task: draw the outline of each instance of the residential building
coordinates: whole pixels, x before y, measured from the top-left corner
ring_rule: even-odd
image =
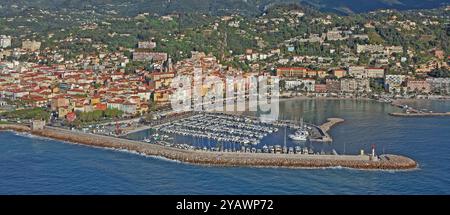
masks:
[[[332,71],[333,76],[334,76],[339,79],[340,78],[342,78],[347,75],[347,71],[346,70],[338,69],[337,70],[333,70],[333,73]]]
[[[349,76],[356,78],[365,78],[367,77],[365,69],[365,67],[361,66],[352,66],[348,68],[348,72]]]
[[[357,47],[357,51],[358,55],[360,53],[370,52],[368,53],[382,53],[384,50],[384,46],[380,45],[359,45],[358,43]]]
[[[428,80],[414,80],[408,79],[406,83],[408,93],[409,92],[427,93],[428,93],[431,91],[431,87],[429,82],[426,81]]]
[[[292,80],[286,80],[285,83],[285,88],[288,90],[293,90],[310,92],[314,92],[315,90],[315,80],[313,79],[294,79]]]
[[[370,68],[365,68],[366,77],[369,78],[384,78],[385,72],[386,71],[382,68],[376,68],[372,67]]]
[[[141,49],[152,49],[156,48],[156,42],[148,41],[142,41],[138,42],[138,48]]]
[[[54,97],[56,98],[52,98],[51,103],[51,109],[55,111],[57,110],[61,107],[65,107],[69,106],[69,100],[67,98],[61,97]]]
[[[39,50],[41,46],[41,42],[26,40],[22,42],[22,49],[30,51],[35,51]]]
[[[149,74],[151,80],[154,85],[154,89],[156,89],[167,88],[171,86],[172,81],[175,76],[175,73],[173,72],[155,72]]]
[[[367,93],[371,92],[370,83],[368,79],[361,79],[347,78],[343,78],[345,79],[341,79],[341,91],[345,93]]]
[[[339,80],[337,80],[327,79],[326,82],[326,86],[327,92],[332,93],[337,93],[341,92],[341,84]]]
[[[0,99],[0,107],[6,106],[7,104],[7,102],[5,101]]]
[[[0,35],[0,48],[7,48],[11,46],[11,38],[10,36]]]
[[[133,53],[133,60],[138,61],[159,61],[157,62],[163,61],[161,62],[167,61],[168,57],[167,53],[157,52],[153,52],[147,49],[139,49],[134,52]]]
[[[137,112],[137,105],[134,103],[128,102],[126,102],[122,104],[119,110],[123,111],[126,114],[135,115]]]
[[[431,88],[431,91],[432,93],[436,93],[442,95],[450,95],[450,78],[427,78],[426,80],[429,84]]]
[[[327,91],[327,85],[325,84],[315,84],[315,92],[318,93],[326,93]]]
[[[387,75],[386,74],[384,84],[385,82],[385,88],[390,92],[400,92],[402,87],[401,87],[407,77],[404,75]]]
[[[280,67],[282,68],[277,68],[277,76],[281,77],[294,78],[294,77],[299,78],[305,77],[306,73],[308,70],[307,68],[299,67]]]

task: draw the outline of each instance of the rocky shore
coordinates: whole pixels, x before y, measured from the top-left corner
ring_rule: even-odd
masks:
[[[213,152],[193,151],[173,148],[118,138],[84,133],[57,128],[48,127],[42,130],[32,131],[25,126],[11,125],[0,125],[0,130],[12,130],[22,132],[30,132],[34,135],[91,146],[115,149],[127,150],[151,156],[158,156],[173,160],[194,164],[222,166],[239,166],[262,167],[308,168],[342,167],[358,169],[397,170],[402,170],[413,169],[417,167],[417,163],[413,160],[404,156],[394,155],[385,155],[379,156],[379,161],[372,161],[368,155],[308,155],[286,154],[245,153],[219,152]]]

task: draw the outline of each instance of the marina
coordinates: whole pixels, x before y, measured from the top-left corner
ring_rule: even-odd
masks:
[[[325,137],[326,133],[320,130],[320,127],[304,123],[302,119],[300,122],[284,120],[265,122],[256,117],[233,114],[217,113],[196,113],[194,114],[186,114],[184,118],[179,118],[153,127],[152,131],[137,138],[132,135],[127,136],[129,138],[155,144],[170,145],[177,148],[206,151],[234,152],[294,154],[332,154],[332,150],[314,150],[313,142],[321,139]],[[159,138],[165,136],[167,141],[161,143]]]

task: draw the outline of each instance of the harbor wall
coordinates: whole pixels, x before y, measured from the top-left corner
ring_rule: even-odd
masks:
[[[246,153],[222,152],[209,152],[188,150],[180,149],[135,141],[112,137],[90,134],[51,127],[47,127],[42,130],[32,131],[28,130],[34,135],[91,146],[132,151],[151,156],[158,156],[173,160],[194,164],[222,166],[238,166],[263,167],[309,168],[344,167],[350,168],[361,169],[402,170],[413,169],[417,167],[417,163],[413,160],[404,156],[394,155],[382,155],[378,161],[372,161],[368,155],[309,155],[287,154]],[[0,127],[0,130],[8,130],[27,131],[23,126],[17,126],[8,125]]]

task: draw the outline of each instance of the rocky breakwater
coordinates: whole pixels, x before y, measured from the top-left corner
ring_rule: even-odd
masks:
[[[389,115],[397,117],[437,117],[450,116],[450,112],[435,113],[431,112],[409,112],[411,113],[403,112],[397,112],[393,113],[389,113]]]
[[[30,127],[24,125],[12,124],[0,124],[0,131],[5,130],[15,131],[18,132],[29,132],[31,131]]]
[[[326,123],[323,124],[319,126],[316,126],[320,133],[320,137],[316,137],[311,139],[311,141],[318,142],[327,142],[329,143],[333,141],[333,140],[330,134],[328,133],[331,128],[336,125],[345,121],[344,119],[338,118],[328,118]]]
[[[46,129],[32,132],[33,134],[59,140],[72,142],[91,146],[118,149],[131,151],[151,156],[159,156],[169,159],[188,163],[206,165],[229,166],[272,167],[307,168],[343,167],[359,169],[370,169],[399,170],[412,169],[417,167],[417,163],[411,159],[406,157],[395,155],[383,155],[376,161],[372,161],[368,155],[307,155],[285,154],[247,153],[215,152],[193,151],[174,148],[134,141],[111,137],[82,133],[56,128],[46,128]]]

